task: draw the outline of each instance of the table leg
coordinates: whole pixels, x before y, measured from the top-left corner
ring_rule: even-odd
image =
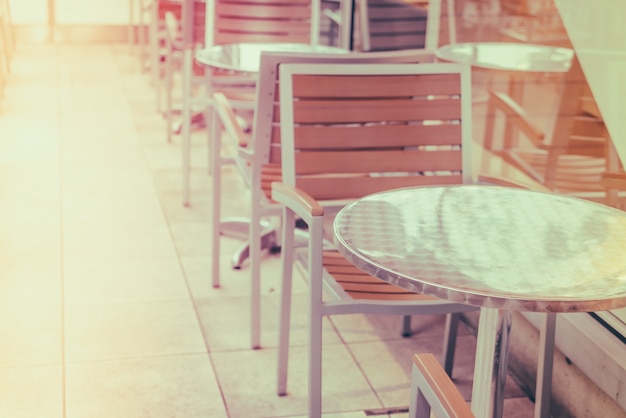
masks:
[[[546,313],[543,318],[540,330],[540,336],[537,375],[535,397],[535,418],[549,418],[550,412],[551,386],[553,363],[553,356],[555,344],[556,313]]]
[[[481,308],[479,322],[473,386],[472,390],[471,409],[476,417],[486,417],[501,418],[503,410],[503,395],[507,371],[512,314],[510,310],[500,310],[492,308]]]

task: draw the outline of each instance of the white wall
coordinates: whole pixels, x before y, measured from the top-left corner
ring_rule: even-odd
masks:
[[[46,24],[48,21],[48,12],[47,10],[48,0],[9,0],[11,11],[12,22],[15,24]]]
[[[623,77],[626,72],[626,26],[623,21],[626,16],[626,0],[604,0],[599,2],[584,0],[555,0],[556,4],[590,86],[620,157],[622,162],[626,163],[626,119],[623,112],[626,107],[626,82]]]
[[[55,0],[55,19],[58,24],[113,24],[126,25],[129,20],[129,9],[132,1],[137,11],[139,0]],[[9,0],[12,14],[12,19],[15,24],[48,24],[48,0]],[[142,0],[147,4],[151,0]]]
[[[55,0],[56,6],[56,22],[59,24],[127,24],[129,19],[129,9],[131,0]],[[137,4],[140,2],[136,0],[133,2]],[[149,2],[144,0],[146,4]]]

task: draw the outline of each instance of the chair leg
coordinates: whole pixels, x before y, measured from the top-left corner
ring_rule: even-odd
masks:
[[[418,381],[420,379],[419,372],[414,364],[412,370],[411,386],[409,410],[408,418],[430,418],[431,414],[431,408],[423,393],[419,388]]]
[[[458,326],[461,314],[459,313],[451,313],[446,315],[446,321],[444,335],[444,350],[443,348],[444,368],[445,371],[451,378],[452,374],[458,329]]]
[[[404,317],[403,315],[402,328],[402,337],[408,338],[412,335],[411,324],[411,316],[409,315],[405,315]]]
[[[308,249],[309,271],[309,345],[309,366],[308,409],[310,418],[316,418],[321,417],[322,411],[322,335],[323,305],[322,274],[321,270],[322,266],[323,220],[316,216],[310,224],[309,232],[310,236]],[[293,228],[294,219],[290,219],[290,224],[284,224]]]
[[[323,316],[318,312],[313,312],[319,310],[312,307],[309,319],[309,371],[308,406],[309,414],[309,418],[316,418],[321,417],[322,413],[322,324]]]
[[[211,233],[212,243],[212,284],[214,288],[220,287],[220,246],[221,204],[221,173],[220,155],[219,150],[221,142],[221,137],[213,137],[210,146],[215,150],[211,153],[212,159],[209,164],[214,166],[212,181],[212,191],[213,195],[212,204],[212,212],[211,216],[212,222],[212,229]],[[216,112],[212,112],[212,125],[219,129],[220,125]]]
[[[172,143],[173,117],[172,94],[173,84],[173,62],[175,53],[172,49],[168,48],[168,53],[166,57],[166,105],[165,114],[166,118],[167,138],[167,142]]]
[[[249,231],[251,290],[251,299],[250,304],[251,312],[251,345],[253,349],[257,349],[261,347],[260,337],[261,319],[261,306],[260,301],[261,297],[260,278],[261,239],[261,218],[257,207],[261,198],[259,189],[253,186],[250,191],[252,212],[251,213]],[[253,179],[252,184],[257,184]]]
[[[291,311],[292,283],[293,261],[292,252],[285,249],[292,248],[294,239],[290,229],[284,227],[282,240],[283,244],[287,245],[281,255],[282,269],[282,278],[281,297],[280,316],[279,321],[280,325],[279,332],[278,357],[278,371],[277,394],[283,396],[287,394],[288,361],[289,353],[289,343]],[[283,219],[285,223],[290,222],[294,222],[294,216],[293,212],[287,210],[283,210]]]

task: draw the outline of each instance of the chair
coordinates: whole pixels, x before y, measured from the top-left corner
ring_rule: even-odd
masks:
[[[570,194],[589,199],[600,200],[604,198],[604,191],[600,184],[600,176],[606,169],[606,156],[610,139],[603,121],[598,116],[591,113],[594,106],[578,60],[574,58],[571,69],[566,75],[554,126],[551,137],[533,123],[523,108],[507,95],[491,91],[488,103],[484,148],[492,150],[531,178],[552,191]],[[494,142],[497,114],[504,114],[504,140],[501,146],[495,147]],[[524,143],[519,141],[517,134],[528,141]]]
[[[313,64],[283,64],[280,69],[280,110],[282,153],[282,180],[272,184],[272,199],[283,205],[281,320],[278,366],[278,395],[286,395],[292,280],[294,264],[303,270],[309,285],[309,417],[321,417],[322,322],[323,316],[360,313],[404,315],[421,314],[448,314],[443,356],[446,370],[451,373],[458,319],[461,313],[476,308],[410,292],[372,277],[359,270],[337,252],[323,247],[324,222],[347,202],[375,192],[398,187],[469,183],[473,182],[471,167],[471,101],[470,68],[460,64],[370,64],[348,65]],[[298,215],[308,224],[308,246],[294,251],[294,219]]]
[[[441,0],[357,0],[357,5],[361,51],[375,51],[424,48],[434,52],[438,46],[439,32],[441,13]]]
[[[165,85],[165,107],[164,114],[167,120],[167,141],[171,143],[173,134],[180,132],[180,127],[174,123],[174,114],[180,111],[175,108],[173,98],[174,82],[173,78],[175,70],[180,70],[182,66],[182,58],[183,46],[181,28],[182,9],[180,1],[160,0],[157,4],[157,11],[156,21],[164,21],[164,48],[163,57]],[[205,35],[205,1],[194,1],[192,33],[194,51],[204,45]],[[204,69],[201,65],[194,62],[192,66],[191,83],[191,89],[195,91],[201,89],[204,84]],[[182,96],[180,100],[187,100],[199,105],[204,102],[203,96],[197,97],[190,92],[186,99]],[[161,66],[161,59],[155,59],[155,65]],[[160,68],[156,73],[155,78],[160,79]],[[201,122],[202,113],[196,117],[197,122]],[[160,102],[160,93],[157,93],[157,99]],[[161,89],[157,83],[157,92]],[[160,56],[160,52],[154,54]]]
[[[212,30],[206,31],[206,46],[246,42],[265,43],[303,43],[317,45],[319,41],[320,0],[207,0],[206,9],[206,21],[211,23]],[[213,91],[238,91],[242,85],[241,74],[234,74],[218,70],[205,71],[205,81],[206,97],[211,99]],[[183,139],[184,154],[183,169],[183,198],[185,206],[189,204],[189,137]],[[249,110],[254,106],[248,94],[244,98],[232,96],[230,101],[233,106]],[[189,136],[188,125],[190,121],[183,118],[183,136]],[[248,77],[248,82],[243,83],[246,90],[255,82],[255,77]],[[206,121],[212,121],[210,103],[206,113]],[[209,138],[220,133],[209,127]],[[188,94],[183,91],[183,103],[187,100]],[[182,69],[189,75],[190,69]]]
[[[500,10],[501,14],[499,31],[502,36],[504,41],[514,41],[528,43],[533,43],[549,45],[571,47],[570,41],[555,4],[554,0],[500,0]]]
[[[437,418],[474,418],[472,411],[452,381],[442,368],[433,354],[429,353],[414,354],[412,369],[411,390],[409,413],[409,418],[431,418],[431,410]]]
[[[220,287],[219,265],[220,255],[219,232],[230,226],[230,222],[242,221],[246,226],[244,234],[249,239],[235,256],[235,263],[239,262],[242,253],[249,253],[251,276],[251,343],[253,348],[260,348],[260,264],[263,250],[279,244],[275,224],[263,220],[281,215],[281,207],[271,199],[271,182],[280,180],[281,174],[280,141],[278,106],[278,68],[283,63],[371,63],[432,62],[434,55],[423,51],[396,51],[380,53],[331,54],[277,53],[262,53],[260,77],[258,81],[253,126],[251,133],[244,132],[237,120],[235,112],[225,95],[219,92],[215,93],[213,97],[215,111],[213,125],[219,130],[223,129],[226,134],[222,137],[233,141],[231,147],[236,150],[234,158],[222,158],[220,152],[222,145],[221,140],[212,140],[211,163],[214,168],[212,182],[212,280],[213,287]],[[234,163],[250,191],[250,219],[241,220],[221,217],[221,165]]]

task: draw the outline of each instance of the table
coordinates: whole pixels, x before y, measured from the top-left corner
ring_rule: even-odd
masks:
[[[492,186],[465,185],[461,186],[406,188],[370,195],[347,206],[339,212],[334,223],[335,242],[340,252],[355,265],[374,276],[401,287],[449,300],[481,307],[472,397],[472,410],[477,417],[501,417],[508,356],[508,339],[513,311],[556,313],[602,311],[626,307],[626,213],[606,206],[558,194]]]
[[[199,63],[212,68],[243,73],[258,73],[259,69],[261,53],[266,52],[322,53],[346,53],[346,50],[339,48],[330,46],[290,43],[240,43],[236,44],[216,45],[198,51],[196,54],[196,59]]]
[[[446,45],[437,49],[435,54],[438,59],[445,61],[467,63],[478,69],[506,72],[512,77],[509,87],[509,96],[519,102],[522,95],[521,85],[516,78],[528,73],[564,73],[569,70],[574,54],[572,49],[534,44],[528,44],[504,42],[469,42]]]

